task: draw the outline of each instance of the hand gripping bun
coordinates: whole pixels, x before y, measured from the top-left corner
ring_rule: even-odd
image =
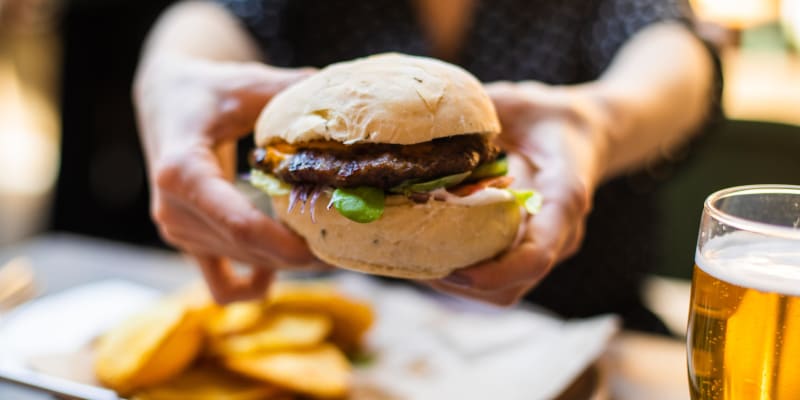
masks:
[[[409,144],[420,143],[443,137],[465,134],[499,134],[500,126],[493,104],[477,79],[459,67],[433,59],[395,54],[385,54],[331,65],[313,76],[294,85],[275,96],[260,116],[256,126],[256,143],[260,148],[280,139],[291,144],[319,140],[330,140],[346,143],[376,143]]]
[[[315,205],[315,215],[316,223],[312,222],[309,208],[302,213],[299,206],[288,212],[288,196],[274,197],[273,203],[276,214],[292,229],[305,238],[312,252],[323,261],[332,265],[352,270],[379,275],[413,279],[436,279],[449,275],[452,271],[493,257],[507,248],[515,238],[521,218],[520,207],[513,201],[496,202],[475,206],[465,206],[439,201],[430,201],[424,204],[417,204],[400,196],[393,196],[388,199],[383,215],[380,219],[366,224],[358,223],[343,217],[334,209],[327,210],[326,205],[330,198],[324,194]]]
[[[259,117],[256,128],[256,144],[260,149],[285,142],[299,149],[304,143],[332,141],[348,145],[376,143],[410,145],[458,135],[494,135],[500,132],[500,125],[492,102],[477,79],[461,68],[433,59],[395,54],[385,54],[332,65],[278,94],[268,105]],[[425,203],[417,203],[404,196],[387,192],[383,213],[378,220],[360,224],[343,216],[335,209],[326,207],[332,190],[321,190],[321,196],[312,204],[298,205],[289,211],[289,195],[272,197],[276,215],[292,229],[305,238],[312,252],[322,260],[335,266],[380,275],[418,279],[434,279],[443,277],[455,270],[494,257],[510,246],[518,231],[522,213],[513,195],[495,196],[492,200],[473,203],[442,201],[429,197]],[[314,207],[315,222],[311,217],[310,207]]]

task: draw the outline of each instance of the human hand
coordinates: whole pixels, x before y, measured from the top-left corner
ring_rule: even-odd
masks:
[[[499,139],[509,156],[509,174],[516,179],[513,186],[537,190],[544,199],[539,214],[524,219],[517,241],[509,250],[495,258],[455,272],[446,278],[428,283],[433,287],[442,291],[499,305],[512,305],[539,283],[558,262],[567,258],[578,250],[584,234],[584,225],[591,208],[591,197],[601,174],[600,168],[604,153],[603,135],[597,135],[606,127],[602,109],[568,88],[558,88],[532,82],[517,83],[499,82],[485,85],[496,107],[503,129]]]
[[[234,174],[233,157],[231,142],[251,131],[258,114],[268,101],[281,90],[313,73],[312,69],[281,69],[253,63],[222,63],[178,58],[147,64],[140,70],[134,88],[134,97],[141,137],[146,155],[151,193],[151,214],[163,239],[193,256],[198,262],[212,294],[219,303],[261,296],[270,283],[274,268],[310,263],[313,259],[303,240],[279,223],[269,218],[251,204],[230,182]],[[229,264],[229,259],[252,265],[252,273],[248,276],[238,276]]]

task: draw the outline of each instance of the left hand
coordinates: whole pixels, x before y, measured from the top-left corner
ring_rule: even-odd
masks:
[[[509,156],[510,168],[509,174],[515,178],[514,187],[536,189],[543,197],[543,204],[539,214],[524,218],[519,236],[513,247],[495,258],[455,272],[446,278],[428,283],[437,290],[504,306],[515,304],[544,278],[556,264],[574,254],[579,248],[583,237],[585,222],[591,208],[591,199],[601,174],[600,168],[604,152],[604,121],[602,109],[569,87],[553,87],[534,82],[511,83],[497,82],[485,86],[495,105],[503,127],[499,140]]]
[[[283,69],[257,63],[221,62],[190,58],[174,57],[143,64],[137,76],[134,95],[142,142],[147,159],[151,196],[151,214],[163,239],[195,258],[214,298],[221,303],[263,297],[277,269],[311,264],[314,259],[303,239],[281,224],[258,210],[227,180],[233,176],[233,152],[219,151],[251,131],[259,113],[270,99],[285,88],[315,73],[312,69]],[[231,267],[230,259],[252,266],[250,275],[240,275]]]

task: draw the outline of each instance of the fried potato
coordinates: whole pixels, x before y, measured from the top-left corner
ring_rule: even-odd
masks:
[[[98,342],[95,353],[95,371],[99,381],[124,396],[133,395],[132,400],[174,400],[181,399],[214,400],[290,400],[297,396],[315,398],[338,398],[347,395],[352,368],[342,352],[356,350],[374,319],[370,305],[345,297],[332,284],[311,282],[281,282],[273,286],[266,301],[244,302],[224,306],[216,305],[203,283],[193,284],[173,294],[106,333]],[[199,358],[203,364],[189,367],[192,361]],[[201,353],[212,358],[197,357]]]
[[[348,393],[351,368],[346,358],[338,348],[326,343],[309,349],[296,350],[254,354],[226,358],[222,361],[226,367],[233,371],[303,394],[321,398],[341,398]]]
[[[203,334],[199,318],[189,307],[177,301],[165,300],[153,305],[111,330],[101,337],[96,348],[95,371],[100,382],[124,395],[138,388],[160,383],[179,375],[199,353],[203,339]]]
[[[208,365],[194,367],[168,382],[137,392],[131,400],[273,400],[288,400],[292,397],[285,389],[281,389],[276,386],[235,375],[221,368]]]
[[[263,313],[263,304],[258,301],[249,301],[247,302],[239,302],[216,307],[210,312],[205,321],[205,327],[210,336],[224,336],[245,331],[254,327],[262,319]]]
[[[211,345],[213,354],[228,356],[261,352],[306,348],[319,344],[331,333],[332,324],[331,319],[327,315],[310,313],[292,313],[280,312],[269,316],[255,328],[244,333],[213,339]]]
[[[361,344],[364,335],[374,321],[374,313],[368,304],[351,299],[343,295],[331,284],[315,282],[302,283],[298,282],[277,282],[270,291],[267,302],[267,312],[311,312],[320,313],[330,316],[333,322],[333,329],[331,335],[331,340],[347,352],[354,350]]]

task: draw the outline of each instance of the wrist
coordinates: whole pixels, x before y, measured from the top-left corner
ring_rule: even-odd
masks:
[[[584,85],[551,87],[546,96],[546,104],[538,104],[536,108],[544,109],[543,120],[552,120],[565,127],[559,130],[574,160],[575,167],[584,184],[590,193],[608,176],[608,166],[612,163],[613,135],[614,130],[619,128],[611,108],[603,96],[599,96],[597,92]]]
[[[608,176],[608,167],[613,156],[612,151],[613,147],[612,134],[615,128],[615,120],[609,107],[603,98],[585,90],[582,86],[574,86],[561,89],[568,92],[564,95],[568,98],[565,115],[574,127],[573,131],[577,137],[574,140],[577,146],[583,146],[583,153],[587,160],[586,164],[587,171],[586,175],[590,180],[589,185],[593,190]]]

